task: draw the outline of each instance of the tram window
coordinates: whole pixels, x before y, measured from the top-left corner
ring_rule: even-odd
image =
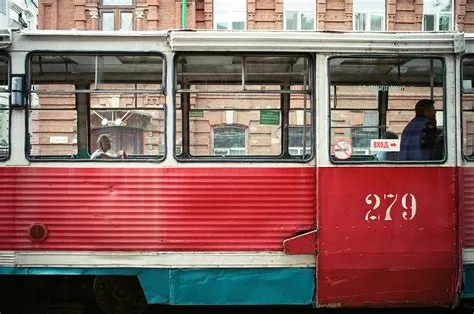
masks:
[[[465,158],[469,161],[474,161],[474,83],[474,56],[470,55],[463,59],[463,66],[462,71],[463,75],[462,88],[462,120],[463,142],[463,153]]]
[[[10,100],[9,85],[9,58],[6,56],[0,56],[0,160],[4,160],[8,158],[9,152],[9,118],[10,114],[9,107]]]
[[[97,138],[104,133],[111,139],[111,151],[125,150],[128,160],[157,159],[164,156],[165,131],[164,126],[165,116],[164,109],[165,100],[162,87],[163,60],[161,56],[151,55],[92,55],[41,53],[35,53],[30,56],[30,79],[28,113],[29,157],[33,159],[74,159],[89,160],[90,156],[97,148]]]
[[[444,146],[444,66],[440,59],[430,58],[411,58],[387,57],[383,58],[363,57],[334,57],[329,60],[330,78],[330,107],[331,115],[330,152],[331,160],[335,162],[413,162],[441,161],[445,159]],[[415,106],[420,99],[428,99],[420,103],[428,108],[419,109],[415,119]],[[434,108],[429,106],[433,102]]]
[[[313,138],[309,61],[307,57],[299,55],[208,55],[182,54],[176,60],[177,91],[176,96],[177,109],[176,116],[176,150],[178,159],[208,158],[221,159],[274,159],[307,160],[311,157]]]

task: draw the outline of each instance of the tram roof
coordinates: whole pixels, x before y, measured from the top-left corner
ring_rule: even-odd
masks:
[[[243,51],[247,52],[264,51],[287,52],[319,52],[386,53],[404,54],[417,53],[461,53],[464,49],[464,38],[463,33],[455,32],[333,32],[299,32],[277,31],[260,32],[256,31],[174,31],[169,33],[169,44],[172,50],[177,51]]]
[[[179,30],[132,32],[57,30],[17,31],[12,33],[13,40],[12,45],[13,49],[20,49],[24,51],[37,50],[90,51],[162,51],[169,50],[173,51],[220,52],[317,52],[354,53],[421,54],[460,53],[465,51],[465,34],[458,32],[331,32],[327,31],[305,32],[273,31],[247,31]],[[6,41],[0,41],[0,48],[5,48],[9,45],[8,41],[9,37],[5,37]],[[466,38],[474,43],[474,34],[468,34]],[[48,42],[47,48],[44,43]]]

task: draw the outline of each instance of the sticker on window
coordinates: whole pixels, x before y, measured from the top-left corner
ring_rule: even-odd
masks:
[[[344,140],[340,140],[335,143],[334,148],[334,154],[337,159],[345,160],[350,158],[352,154],[352,147],[350,143],[348,141]]]

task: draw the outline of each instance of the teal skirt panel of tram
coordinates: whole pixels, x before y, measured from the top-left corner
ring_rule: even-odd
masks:
[[[315,291],[315,268],[251,268],[199,269],[150,269],[142,268],[138,269],[96,268],[30,268],[0,267],[0,275],[134,275],[138,277],[149,304],[198,305],[307,305],[312,304]]]
[[[465,264],[463,267],[463,285],[462,298],[474,298],[474,264]]]

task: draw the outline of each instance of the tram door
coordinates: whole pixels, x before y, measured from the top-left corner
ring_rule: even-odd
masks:
[[[460,201],[463,220],[461,228],[464,230],[463,235],[463,298],[474,298],[474,220],[472,219],[474,212],[474,203],[472,197],[474,193],[474,187],[472,184],[474,177],[474,56],[472,53],[464,56],[462,60],[462,103],[461,107],[462,111],[462,122],[461,126],[462,132],[462,151],[460,152],[462,161],[459,173]],[[472,41],[466,41],[468,51],[474,51]]]
[[[455,303],[458,260],[456,222],[456,210],[455,153],[446,149],[455,141],[454,130],[447,130],[455,124],[446,117],[453,117],[455,99],[454,88],[445,88],[455,81],[453,71],[446,70],[454,66],[454,59],[422,56],[406,57],[398,55],[375,57],[347,56],[329,58],[329,82],[330,88],[328,160],[318,171],[318,244],[316,302],[320,307],[404,306],[449,306]]]

